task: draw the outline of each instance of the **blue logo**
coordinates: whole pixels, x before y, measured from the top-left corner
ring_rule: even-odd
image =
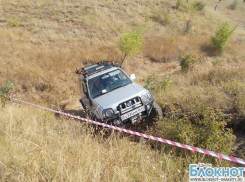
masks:
[[[238,181],[242,182],[245,181],[244,175],[245,167],[212,167],[212,165],[210,164],[198,163],[200,164],[190,164],[189,167],[189,180],[192,181]]]

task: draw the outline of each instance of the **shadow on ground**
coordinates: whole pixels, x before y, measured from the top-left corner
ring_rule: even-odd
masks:
[[[76,116],[80,116],[81,117],[86,118],[86,112],[85,114],[84,110],[64,110],[65,113],[68,113]]]
[[[86,118],[86,113],[82,110],[62,110],[62,112],[71,114],[75,116],[79,116],[83,118]],[[58,118],[61,116],[63,116],[57,113],[55,113],[55,117]]]
[[[215,47],[214,47],[210,44],[205,44],[201,45],[200,49],[202,49],[200,50],[206,54],[206,56],[213,57],[217,56],[218,54],[218,53]]]
[[[236,137],[236,142],[234,148],[234,152],[236,157],[244,159],[245,157],[245,130],[243,129],[236,129],[236,131],[235,129],[233,133]]]

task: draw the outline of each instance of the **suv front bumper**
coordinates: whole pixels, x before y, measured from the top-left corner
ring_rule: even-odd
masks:
[[[116,115],[115,116],[115,117],[108,120],[106,121],[113,122],[113,124],[120,125],[120,124],[125,125],[132,124],[136,122],[141,121],[145,118],[149,116],[151,112],[153,105],[154,99],[153,99],[147,103],[143,104],[143,106],[138,107],[133,110],[128,112],[121,115],[120,113]]]

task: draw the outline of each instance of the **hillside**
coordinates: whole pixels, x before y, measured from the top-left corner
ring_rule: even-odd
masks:
[[[245,69],[217,69],[222,66],[245,65],[245,20],[244,16],[245,4],[240,0],[235,10],[228,8],[234,1],[211,2],[207,0],[201,0],[206,6],[200,11],[193,8],[194,0],[187,3],[183,0],[179,9],[175,8],[177,1],[157,0],[143,0],[139,1],[121,0],[61,0],[0,0],[0,87],[4,86],[7,81],[13,84],[12,92],[18,97],[28,101],[48,107],[82,115],[82,107],[79,102],[80,95],[75,69],[102,60],[113,60],[120,63],[122,55],[118,47],[118,41],[122,32],[128,32],[133,31],[144,24],[147,30],[144,35],[142,52],[126,59],[123,68],[127,74],[136,73],[136,82],[144,85],[148,81],[156,99],[164,111],[165,118],[162,122],[179,120],[181,115],[191,118],[199,116],[209,108],[218,109],[225,115],[223,119],[228,122],[229,127],[244,129],[238,133],[244,137],[245,109]],[[116,132],[106,137],[101,134],[94,134],[90,126],[23,105],[9,103],[1,109],[0,124],[0,179],[4,181],[132,181],[188,181],[188,165],[192,162],[197,163],[202,156],[182,152],[178,156],[178,151],[174,148],[163,147],[157,151],[158,147],[144,140],[137,142],[129,136],[125,136]],[[227,43],[227,50],[221,54],[217,54],[211,42],[211,38],[223,22],[228,22],[231,27],[238,26]],[[192,54],[196,59],[195,70],[185,73],[181,72],[180,61],[185,54]],[[221,150],[215,152],[223,152],[245,159],[245,147],[240,138],[233,147],[237,151]],[[216,165],[222,166],[227,165],[231,166],[235,164],[217,160],[211,160]],[[144,131],[148,133],[159,134],[160,125]],[[211,67],[216,69],[208,70],[197,70],[203,67]],[[180,141],[187,144],[191,141],[187,137]],[[204,160],[210,162],[210,158],[205,156]],[[173,132],[168,137],[175,137]],[[215,12],[215,5],[219,6]]]

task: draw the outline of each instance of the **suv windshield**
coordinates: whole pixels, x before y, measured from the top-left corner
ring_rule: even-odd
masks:
[[[93,78],[88,81],[88,84],[89,88],[92,98],[94,98],[111,91],[129,84],[129,83],[133,83],[132,82],[125,73],[124,74],[121,70],[117,69],[117,70],[112,71],[101,75]]]

